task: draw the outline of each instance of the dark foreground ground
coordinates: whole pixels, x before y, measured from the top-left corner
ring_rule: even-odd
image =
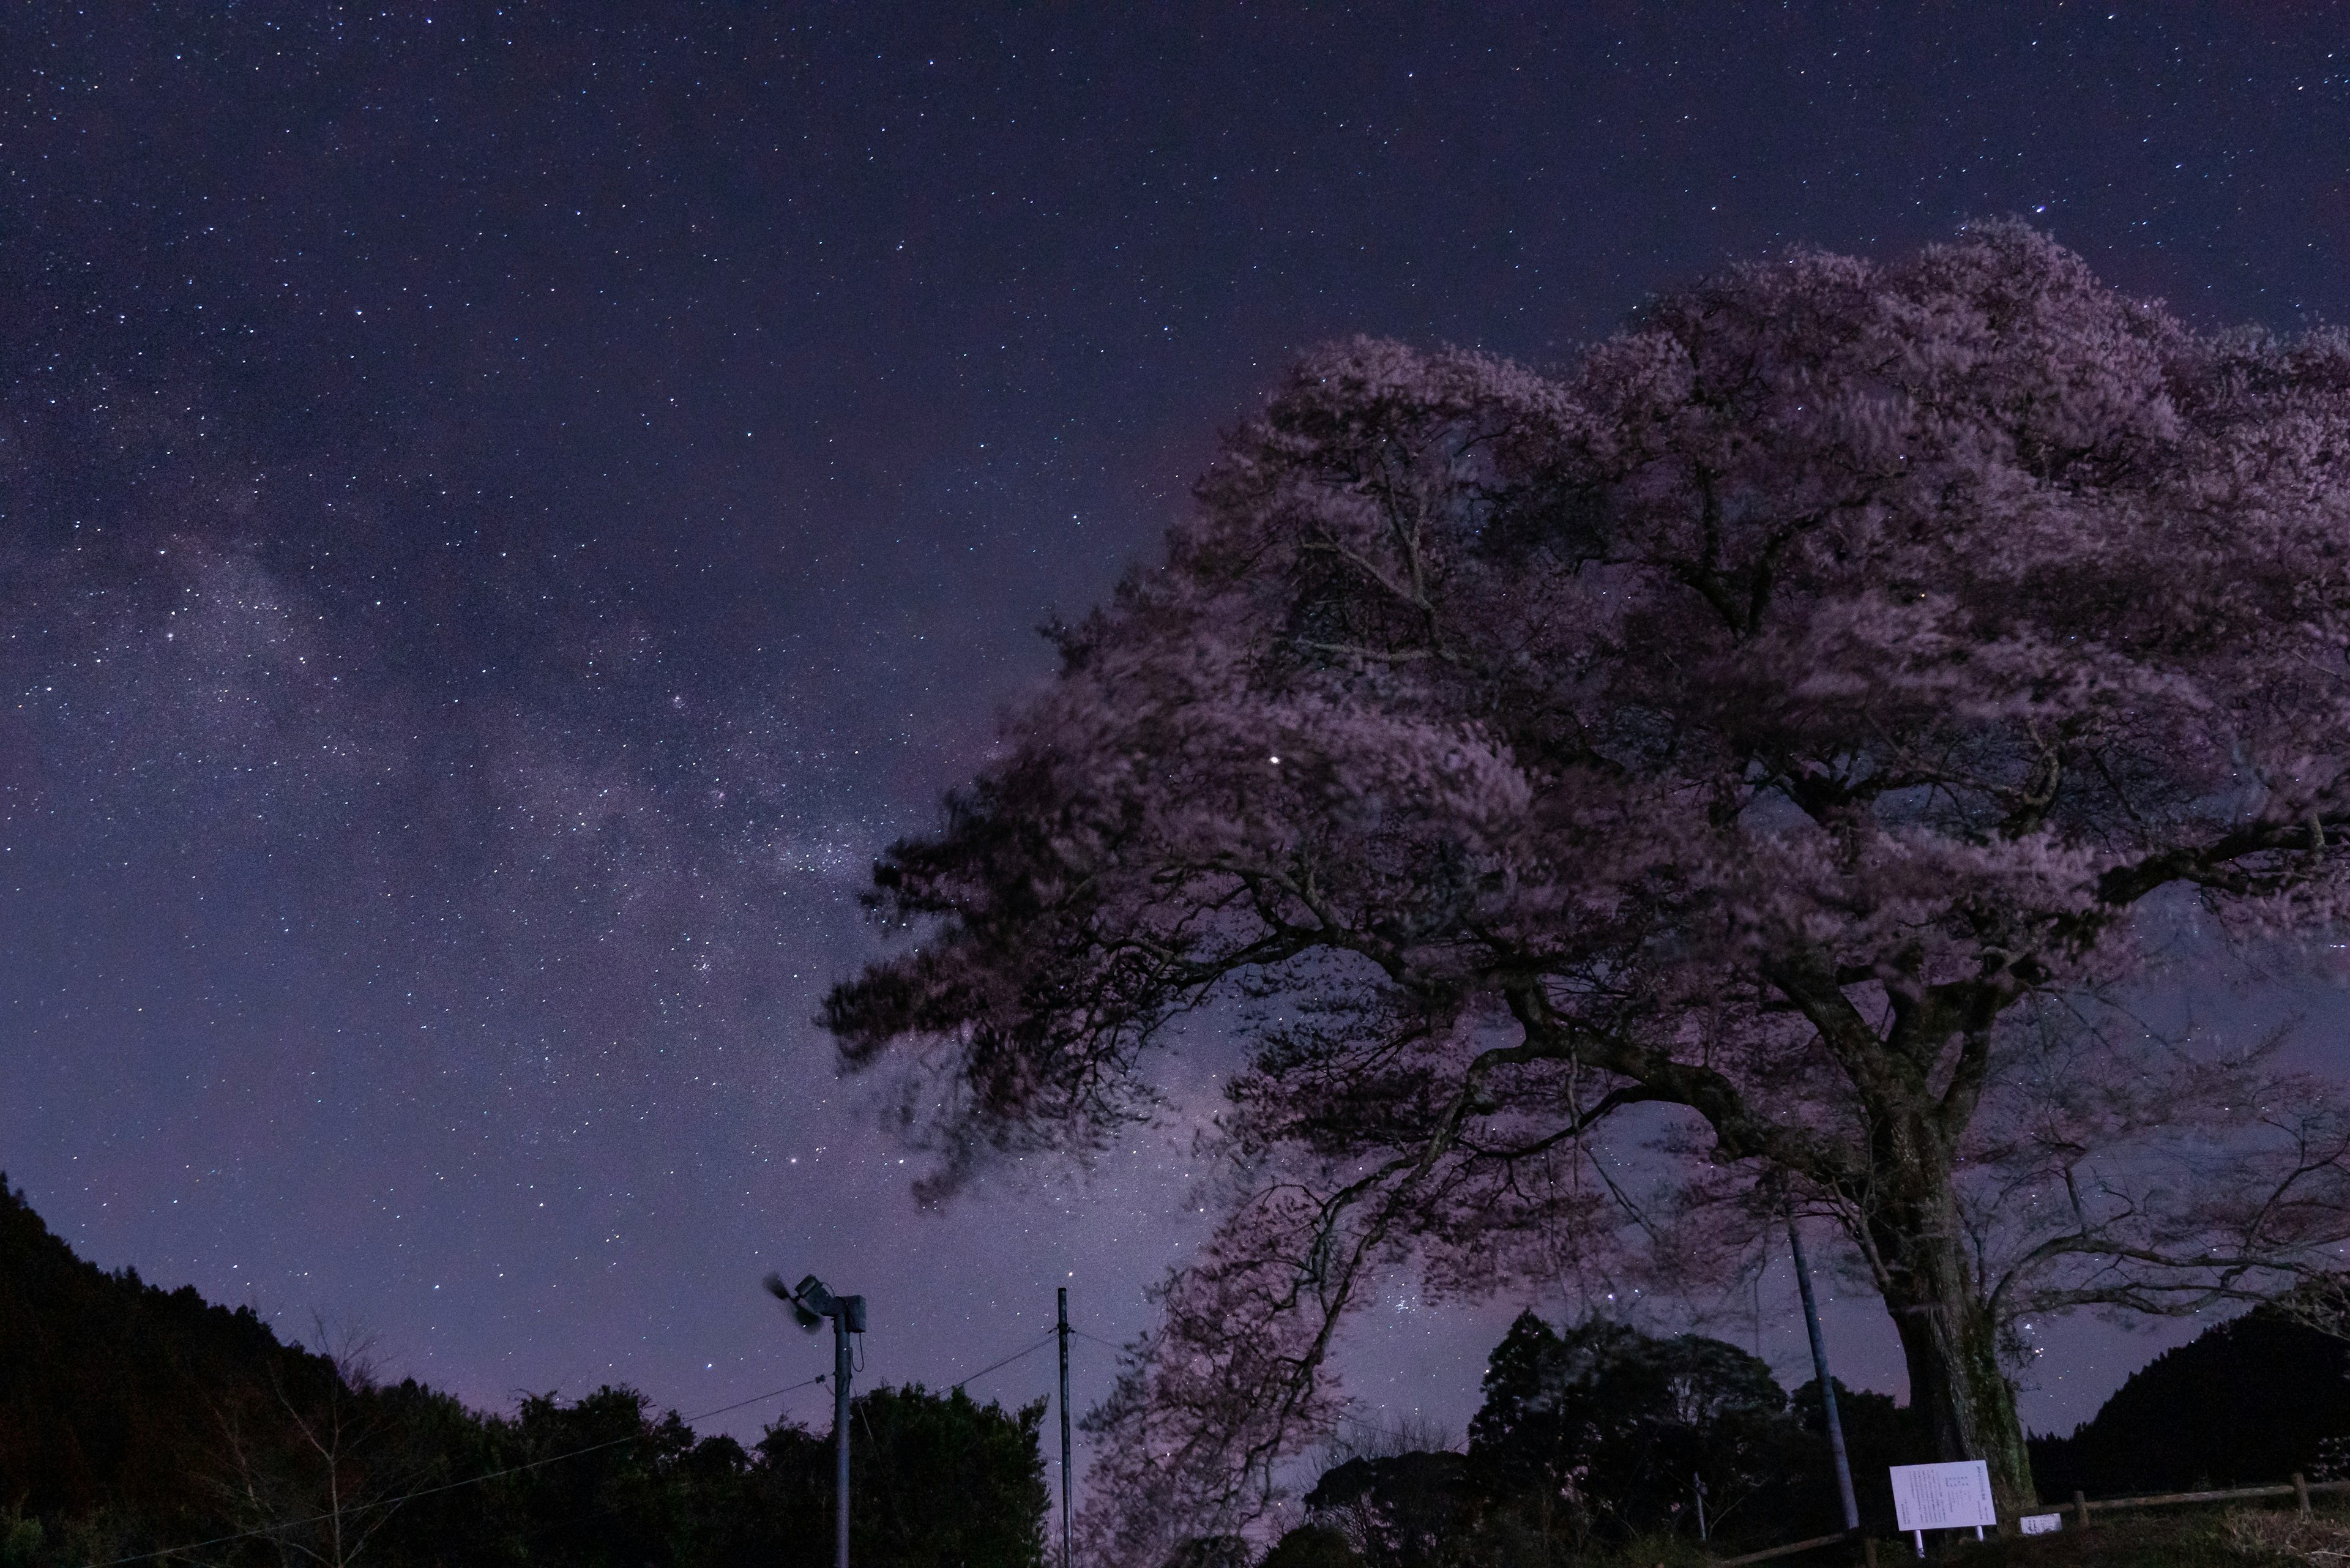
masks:
[[[2314,1520],[2301,1521],[2289,1505],[2276,1510],[2235,1507],[2157,1509],[2101,1518],[2087,1532],[2070,1528],[2049,1537],[1991,1539],[1980,1544],[1960,1537],[1929,1538],[1929,1561],[1956,1568],[2284,1568],[2295,1564],[2350,1568],[2350,1510],[2321,1508]],[[1635,1542],[1617,1554],[1583,1559],[1575,1568],[1700,1568],[1715,1562],[1690,1541]],[[1857,1547],[1836,1547],[1773,1561],[1767,1568],[1850,1568],[1863,1562]],[[1917,1561],[1908,1538],[1878,1542],[1878,1568],[1902,1568]]]
[[[2052,1536],[1999,1538],[1980,1543],[1952,1537],[1929,1545],[1930,1559],[1961,1568],[2282,1568],[2291,1563],[2350,1568],[2350,1513],[2322,1509],[2314,1519],[2302,1521],[2289,1506],[2272,1510],[2242,1507],[2154,1509],[2103,1517],[2086,1531],[2068,1528]],[[1860,1552],[1846,1548],[1778,1560],[1792,1568],[1830,1568],[1860,1562]],[[1879,1568],[1897,1568],[1916,1561],[1908,1540],[1879,1542]]]
[[[2241,1508],[2156,1510],[2098,1520],[2091,1529],[2037,1538],[2012,1538],[1968,1546],[1950,1560],[1970,1568],[2246,1568],[2254,1564],[2350,1564],[2350,1516],[2322,1510],[2314,1520],[2302,1521],[2287,1507],[2274,1510]],[[1880,1565],[1900,1561],[1880,1548]]]

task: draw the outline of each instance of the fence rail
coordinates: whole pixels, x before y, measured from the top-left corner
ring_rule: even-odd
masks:
[[[1863,1540],[1866,1531],[1856,1529],[1808,1539],[1732,1558],[1717,1560],[1717,1568],[1737,1568],[1741,1565],[1757,1563],[1840,1542]]]
[[[2312,1495],[2350,1492],[2350,1480],[2311,1482],[2296,1472],[2288,1483],[2230,1489],[2089,1499],[2077,1490],[2068,1504],[2033,1510],[2033,1515],[2061,1511],[2072,1513],[2077,1528],[2088,1528],[2092,1514],[2152,1507],[2294,1497],[2304,1517],[2310,1511]],[[1713,1568],[1740,1568],[1846,1542],[1860,1542],[1870,1564],[1874,1568],[1876,1542],[1864,1529],[1822,1535],[1731,1558],[1713,1560]],[[2013,1526],[2023,1514],[2002,1514],[2002,1527]]]

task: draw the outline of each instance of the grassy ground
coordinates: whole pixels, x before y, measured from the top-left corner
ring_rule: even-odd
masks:
[[[1980,1543],[1954,1535],[1929,1539],[1929,1560],[1957,1568],[2286,1568],[2293,1564],[2315,1564],[2322,1568],[2350,1568],[2350,1515],[2323,1511],[2313,1521],[2302,1521],[2289,1505],[2280,1510],[2199,1508],[2153,1509],[2102,1515],[2085,1531],[2074,1527],[2068,1513],[2064,1530],[2050,1536],[1994,1538]],[[1788,1568],[1842,1568],[1861,1559],[1856,1548],[1831,1548],[1784,1560]],[[1908,1539],[1878,1542],[1879,1568],[1900,1568],[1916,1561]],[[1680,1568],[1679,1562],[1659,1555],[1640,1563],[1638,1568]]]
[[[2248,1568],[2254,1563],[2292,1560],[2248,1555],[2236,1545],[2223,1515],[2213,1511],[2148,1511],[2102,1517],[2085,1531],[2070,1526],[2049,1536],[2003,1538],[1977,1546],[1970,1542],[1949,1559],[1968,1568]],[[1879,1547],[1880,1568],[1915,1558],[1905,1550],[1897,1557]]]
[[[2171,1507],[2100,1514],[2086,1532],[2074,1526],[2069,1511],[2060,1532],[2043,1536],[1995,1538],[1978,1543],[1955,1532],[1928,1537],[1929,1563],[1947,1568],[2350,1568],[2350,1511],[2320,1509],[2314,1520],[2301,1521],[2289,1501],[2280,1508]],[[1718,1562],[1691,1540],[1663,1536],[1577,1560],[1574,1568],[1706,1568]],[[1757,1568],[1856,1568],[1863,1560],[1857,1545],[1838,1545],[1782,1559]],[[1878,1568],[1907,1568],[1917,1562],[1909,1537],[1878,1542]]]
[[[2330,1511],[2302,1521],[2289,1505],[2281,1509],[2158,1509],[2105,1515],[2085,1531],[2069,1528],[2051,1536],[2006,1538],[1977,1546],[1970,1542],[1949,1561],[1970,1568],[2234,1568],[2304,1563],[2350,1565],[2350,1520]],[[1892,1568],[1887,1553],[1880,1548],[1880,1568]]]

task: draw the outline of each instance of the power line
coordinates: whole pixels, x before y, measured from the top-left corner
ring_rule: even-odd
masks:
[[[690,1426],[700,1421],[806,1387],[822,1384],[827,1380],[820,1375],[802,1382],[756,1396],[684,1418],[686,1424]]]
[[[966,1384],[1033,1354],[1055,1341],[1058,1333],[1056,1329],[1048,1332],[1033,1343],[1007,1356],[963,1377],[950,1386],[951,1391],[961,1389]]]
[[[388,1499],[356,1504],[341,1512],[348,1513],[396,1507],[410,1501],[462,1489],[506,1476],[525,1472],[642,1438],[646,1434],[639,1432],[556,1455]],[[337,1517],[331,1512],[283,1522],[265,1529],[254,1530],[120,1558],[90,1568],[116,1568],[244,1540],[269,1536],[307,1524],[323,1522]],[[683,1418],[689,1425],[825,1382],[818,1376]]]

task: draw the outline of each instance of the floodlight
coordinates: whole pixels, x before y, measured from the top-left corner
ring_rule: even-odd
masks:
[[[779,1275],[770,1272],[763,1281],[765,1289],[788,1306],[794,1319],[804,1331],[814,1333],[824,1322],[824,1314],[809,1306],[784,1282]]]
[[[837,1316],[837,1300],[817,1277],[811,1274],[803,1278],[794,1292],[795,1296],[808,1310],[821,1316]]]
[[[837,1296],[813,1273],[804,1277],[796,1287],[786,1287],[779,1274],[771,1272],[762,1281],[766,1290],[788,1306],[801,1328],[813,1333],[827,1317],[834,1322],[835,1367],[832,1381],[835,1401],[835,1438],[837,1476],[836,1568],[848,1568],[849,1442],[852,1362],[847,1336],[865,1333],[867,1325],[866,1301],[861,1295]]]

